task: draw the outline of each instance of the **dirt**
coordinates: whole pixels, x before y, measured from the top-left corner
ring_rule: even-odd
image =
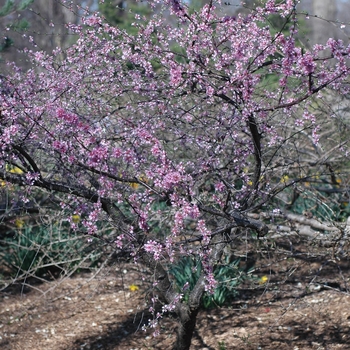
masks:
[[[153,329],[142,331],[142,324],[151,317],[147,309],[146,302],[149,298],[147,290],[148,283],[139,281],[138,267],[132,264],[122,264],[103,270],[96,276],[89,274],[82,274],[29,287],[12,287],[0,293],[0,349],[5,350],[35,350],[126,349],[130,350],[157,349],[169,349],[173,343],[177,324],[174,315],[164,316],[161,323],[160,336],[153,338]],[[259,284],[258,280],[252,284],[240,287],[239,296],[226,307],[200,311],[191,349],[269,349],[350,349],[350,295],[347,288],[349,278],[348,261],[342,261],[309,259],[302,261],[298,260],[282,261],[279,266],[275,261],[273,268],[264,265],[255,270],[258,276],[267,276],[268,281]]]

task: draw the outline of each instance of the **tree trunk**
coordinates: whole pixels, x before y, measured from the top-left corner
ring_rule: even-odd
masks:
[[[335,0],[313,0],[312,4],[313,6],[313,14],[317,17],[312,19],[312,44],[325,44],[330,37],[335,37],[336,34],[335,27],[330,21],[336,20],[337,16],[337,9]]]
[[[199,307],[195,308],[197,309],[191,310],[189,314],[183,315],[179,315],[180,321],[180,323],[177,330],[177,339],[174,345],[173,350],[189,350],[190,348],[191,343],[196,324],[196,321],[199,310]]]

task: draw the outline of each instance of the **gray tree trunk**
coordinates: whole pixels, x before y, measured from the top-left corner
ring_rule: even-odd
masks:
[[[0,68],[0,73],[6,74],[6,66],[5,61],[15,62],[20,67],[26,69],[32,67],[27,59],[27,55],[22,53],[23,48],[28,48],[34,50],[42,50],[49,53],[57,47],[66,48],[72,44],[75,40],[65,25],[67,23],[78,23],[79,19],[79,15],[77,6],[71,10],[62,5],[59,0],[36,0],[24,10],[18,10],[10,13],[5,17],[1,17],[0,28],[0,32],[6,33],[7,36],[13,40],[13,45],[7,50],[1,53]],[[29,25],[28,29],[24,32],[20,29],[16,29],[7,31],[6,27],[10,25],[16,26],[22,20],[27,21]],[[38,46],[34,48],[28,39],[29,36],[33,37],[34,43]],[[74,4],[78,4],[82,1],[74,0]],[[4,1],[0,0],[0,8]],[[22,36],[25,32],[26,36]]]
[[[329,21],[335,21],[337,17],[337,7],[336,0],[312,0],[312,15],[317,16],[314,18],[310,18],[312,26],[312,31],[310,40],[312,45],[317,44],[325,44],[329,38],[336,37],[336,29],[335,24]]]

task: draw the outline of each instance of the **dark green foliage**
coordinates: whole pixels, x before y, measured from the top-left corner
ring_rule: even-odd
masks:
[[[146,3],[138,3],[134,1],[110,0],[106,0],[103,4],[99,3],[99,9],[108,22],[112,25],[127,30],[129,34],[135,35],[137,33],[138,29],[131,24],[135,21],[135,16],[136,14],[142,17],[148,17],[151,13]]]
[[[11,30],[13,30],[17,32],[23,32],[27,30],[30,26],[30,23],[25,19],[21,19],[14,23],[13,23],[9,26]]]
[[[313,190],[310,189],[300,194],[296,201],[292,205],[291,209],[294,213],[304,215],[308,214],[315,218],[322,220],[340,222],[346,221],[346,220],[350,215],[350,209],[346,200],[342,200],[341,196],[333,194],[334,195],[330,195],[321,191]]]
[[[25,10],[28,6],[34,2],[34,0],[22,0],[20,4],[18,6],[18,10],[23,11],[21,10]]]
[[[0,8],[0,19],[16,12],[25,10],[35,0],[22,0],[17,6],[13,0],[6,0],[5,4]],[[7,27],[13,31],[20,31],[22,32],[28,29],[30,23],[25,19],[18,19],[18,16],[15,16],[16,20],[11,22],[7,24]],[[9,36],[5,36],[2,38],[0,38],[0,52],[4,51],[10,48],[14,44],[13,39]],[[1,55],[0,58],[1,60]]]
[[[0,16],[5,16],[9,14],[11,12],[15,10],[15,5],[13,0],[7,0],[5,4],[4,4],[0,10]]]
[[[224,262],[220,264],[215,268],[214,275],[218,284],[214,294],[205,293],[202,299],[202,306],[207,309],[208,308],[219,307],[227,304],[236,297],[238,293],[236,289],[247,277],[247,276],[239,267],[240,260],[238,259],[230,263],[228,256]],[[180,293],[185,284],[189,282],[189,287],[185,293],[184,298],[186,300],[188,299],[189,293],[194,287],[201,274],[202,266],[200,262],[190,257],[184,257],[176,264],[170,267],[170,272],[174,279]]]
[[[5,4],[0,8],[0,15],[1,17],[6,16],[12,12],[16,11],[20,11],[25,10],[28,6],[34,2],[34,0],[22,0],[17,6],[13,0],[6,0]]]
[[[347,173],[344,171],[339,171],[338,174],[332,174],[322,175],[318,174],[307,177],[306,175],[300,182],[297,182],[297,186],[291,186],[284,189],[284,194],[283,201],[275,197],[272,207],[278,207],[285,211],[290,211],[296,214],[303,215],[307,217],[312,217],[322,221],[333,222],[345,222],[350,215],[349,196],[347,189],[348,187]],[[284,175],[295,179],[299,176],[295,174]],[[342,177],[345,182],[342,182]]]
[[[2,41],[1,43],[0,41],[0,51],[3,51],[7,49],[11,46],[13,45],[13,41],[12,39],[8,37],[4,37]]]
[[[49,226],[31,226],[27,225],[14,231],[10,231],[0,242],[0,265],[6,266],[8,270],[12,272],[13,277],[17,279],[25,278],[29,276],[44,276],[48,273],[50,275],[64,275],[73,270],[84,261],[86,267],[90,266],[98,260],[99,256],[99,252],[90,250],[85,237],[71,230],[67,224],[60,224],[59,223]]]

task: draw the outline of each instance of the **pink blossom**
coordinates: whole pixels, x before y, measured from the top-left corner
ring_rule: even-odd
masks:
[[[91,150],[88,157],[89,157],[89,164],[94,165],[98,164],[102,161],[106,160],[108,158],[109,152],[107,147],[103,146],[98,146]]]
[[[63,109],[61,108],[59,108],[56,113],[57,113],[57,117],[70,124],[76,125],[79,120],[77,116],[71,113],[69,113]]]
[[[63,154],[67,152],[68,151],[68,147],[67,142],[63,141],[62,141],[57,140],[53,141],[52,145],[54,149]]]
[[[118,249],[122,249],[123,247],[123,241],[125,237],[123,234],[122,234],[118,236],[115,242],[116,245]]]
[[[40,174],[38,173],[26,172],[25,177],[26,175],[26,179],[28,183],[28,184],[32,185],[37,181],[40,179]]]
[[[197,227],[197,228],[199,232],[202,236],[202,241],[204,246],[206,246],[210,243],[211,237],[211,233],[209,229],[207,228],[204,220],[198,220]]]
[[[161,258],[163,249],[161,244],[153,240],[149,240],[144,246],[144,250],[149,253],[153,255],[153,258],[157,261]]]
[[[11,143],[12,140],[16,138],[16,135],[18,131],[18,126],[16,125],[12,125],[8,127],[5,127],[1,136],[1,142],[2,140],[3,144],[7,144]]]
[[[314,59],[311,53],[307,53],[303,55],[300,60],[300,64],[304,72],[307,74],[313,73],[315,69],[316,65],[314,61]]]
[[[162,183],[162,187],[165,189],[169,189],[178,184],[182,179],[182,177],[180,173],[176,171],[168,173],[167,173],[164,178]]]
[[[207,272],[205,276],[206,280],[205,290],[209,293],[212,294],[214,293],[217,286],[217,282],[215,278],[213,273],[211,272]]]
[[[101,17],[97,16],[98,15],[94,15],[87,18],[83,19],[83,23],[90,26],[97,26],[102,25],[102,21]]]
[[[182,67],[178,64],[174,63],[171,69],[170,70],[170,81],[172,86],[176,87],[182,80]]]

